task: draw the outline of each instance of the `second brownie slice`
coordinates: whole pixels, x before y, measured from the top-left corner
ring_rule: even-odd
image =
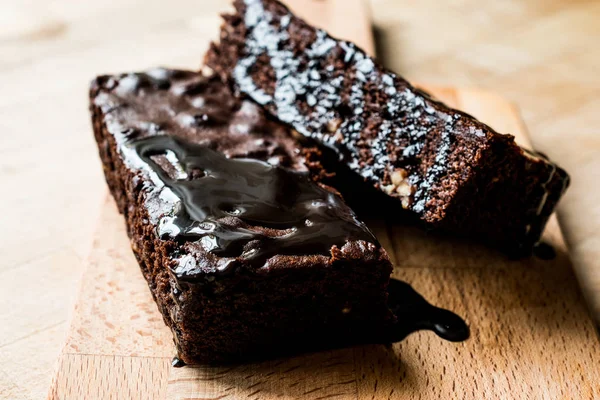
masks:
[[[436,101],[393,72],[387,70],[352,43],[333,38],[324,31],[311,26],[274,0],[234,0],[236,13],[225,16],[219,43],[212,44],[205,62],[237,90],[260,104],[275,117],[291,126],[302,134],[337,152],[341,164],[372,187],[396,200],[396,210],[407,210],[430,227],[478,239],[512,252],[528,251],[539,238],[549,217],[568,184],[568,174],[544,157],[519,147],[512,136],[500,134],[471,116]],[[348,191],[344,181],[334,185],[344,194]]]

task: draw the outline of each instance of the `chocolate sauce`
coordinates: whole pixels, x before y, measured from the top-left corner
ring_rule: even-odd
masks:
[[[343,202],[339,196],[311,181],[307,173],[288,170],[254,159],[229,159],[220,153],[204,146],[193,144],[171,136],[160,135],[137,140],[130,144],[142,160],[150,167],[181,201],[182,205],[174,216],[163,216],[158,228],[159,236],[180,242],[199,241],[206,251],[223,258],[240,258],[260,267],[270,256],[281,255],[330,254],[332,246],[343,246],[346,242],[362,240],[375,244],[379,243],[368,229]],[[164,155],[178,172],[178,177],[171,177],[155,160],[157,155]]]
[[[400,341],[411,333],[421,330],[430,330],[436,333],[440,337],[446,340],[454,342],[463,341],[469,338],[469,329],[464,320],[457,315],[447,310],[436,307],[429,303],[417,292],[408,284],[399,280],[391,279],[388,288],[388,305],[398,319],[397,325],[393,327],[389,333],[390,337],[390,341],[395,342]]]

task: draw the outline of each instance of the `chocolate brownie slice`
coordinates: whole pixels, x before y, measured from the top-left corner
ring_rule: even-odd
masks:
[[[268,357],[292,352],[360,342],[386,342],[398,339],[414,328],[428,328],[451,340],[464,338],[465,326],[453,315],[428,306],[412,291],[404,287],[401,308],[408,308],[399,322],[388,306],[386,289],[392,268],[386,252],[333,189],[316,182],[324,172],[311,160],[312,150],[302,147],[283,126],[267,119],[257,104],[233,97],[229,89],[217,79],[190,72],[158,69],[143,73],[101,76],[92,82],[90,94],[93,126],[108,185],[125,219],[132,248],[166,324],[172,329],[179,358],[186,363],[218,363]]]
[[[511,135],[500,134],[471,116],[446,106],[410,85],[406,80],[382,67],[353,43],[333,38],[324,31],[308,25],[275,0],[235,0],[236,14],[225,16],[219,43],[213,43],[206,56],[205,63],[238,91],[250,97],[277,118],[301,133],[334,150],[344,166],[363,178],[367,183],[397,200],[397,209],[407,209],[430,227],[483,240],[508,251],[529,250],[540,237],[547,220],[568,184],[568,174],[545,157],[520,148]],[[344,193],[345,189],[342,181],[336,188]]]

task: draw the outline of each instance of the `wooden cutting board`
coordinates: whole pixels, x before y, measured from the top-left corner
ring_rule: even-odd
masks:
[[[600,348],[594,328],[579,291],[556,218],[552,216],[543,239],[555,248],[557,255],[553,260],[529,259],[512,262],[496,252],[477,245],[427,234],[415,228],[391,224],[381,220],[368,222],[395,263],[394,277],[409,282],[431,302],[452,310],[465,318],[471,327],[471,339],[462,343],[447,343],[430,332],[419,332],[392,346],[366,346],[318,353],[262,363],[223,368],[194,367],[174,368],[169,365],[175,352],[170,331],[164,325],[130,249],[123,222],[111,198],[107,195],[96,231],[65,346],[59,359],[49,394],[50,399],[237,399],[304,398],[308,399],[451,398],[600,398]],[[521,144],[529,145],[526,130],[515,107],[498,96],[477,90],[454,88],[424,87],[442,100],[476,116],[500,131],[513,133]],[[374,47],[367,17],[361,1],[315,1],[297,0],[291,5],[315,24],[326,27],[336,35],[355,40],[371,51]]]

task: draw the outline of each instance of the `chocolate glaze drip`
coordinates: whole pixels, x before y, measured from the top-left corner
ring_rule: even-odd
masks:
[[[408,284],[399,280],[391,279],[388,288],[388,304],[390,308],[398,318],[398,322],[396,326],[391,329],[390,336],[392,342],[400,341],[413,332],[420,330],[430,330],[436,333],[440,337],[446,340],[454,342],[463,341],[469,338],[469,329],[464,320],[457,315],[447,310],[436,307],[429,303],[417,292]]]
[[[379,243],[368,229],[343,202],[339,196],[311,181],[307,173],[293,171],[273,166],[265,162],[252,159],[229,159],[220,153],[204,146],[193,144],[171,136],[161,135],[137,140],[130,144],[139,156],[181,200],[182,205],[175,215],[163,217],[158,229],[159,236],[181,242],[198,240],[206,250],[218,256],[239,258],[260,266],[268,258],[275,255],[329,254],[333,246],[343,246],[346,242],[363,240],[375,244]],[[176,170],[180,171],[179,178],[170,176],[155,160],[158,155],[166,155]],[[268,234],[255,228],[260,227],[271,229]]]

